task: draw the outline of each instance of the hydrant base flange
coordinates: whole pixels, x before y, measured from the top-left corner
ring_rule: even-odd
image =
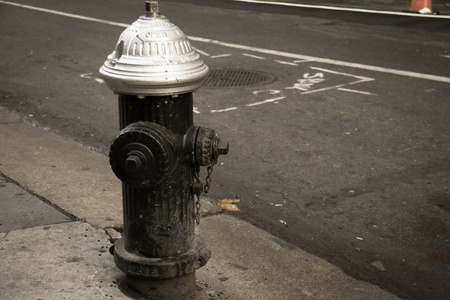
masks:
[[[152,280],[133,277],[128,275],[126,276],[128,284],[132,289],[144,295],[150,299],[168,300],[194,299],[191,297],[195,297],[196,283],[195,272],[193,272],[182,276],[169,279],[156,280]]]
[[[128,252],[124,247],[124,239],[122,238],[115,243],[114,254],[115,265],[126,274],[133,277],[156,280],[172,278],[185,275],[193,272],[206,264],[210,257],[210,251],[205,248],[203,241],[199,235],[195,235],[194,240],[194,248],[187,252],[176,256],[157,258],[148,257]]]

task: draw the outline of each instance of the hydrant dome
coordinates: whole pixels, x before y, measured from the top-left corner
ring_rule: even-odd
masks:
[[[109,88],[118,93],[144,96],[177,94],[191,92],[199,88],[208,73],[208,68],[201,58],[199,54],[192,49],[190,42],[185,34],[165,17],[157,14],[142,16],[125,30],[120,36],[115,49],[108,57],[104,64],[100,69],[100,73]]]

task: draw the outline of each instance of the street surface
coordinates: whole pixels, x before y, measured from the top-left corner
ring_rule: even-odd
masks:
[[[195,124],[215,129],[221,139],[230,142],[230,153],[214,169],[210,198],[215,201],[225,198],[238,198],[241,211],[235,215],[299,247],[328,260],[356,278],[374,283],[404,299],[447,299],[450,288],[450,124],[450,20],[361,14],[258,5],[220,0],[195,0],[191,1],[160,1],[160,11],[190,37],[192,43],[211,70],[227,69],[259,72],[266,75],[267,82],[261,85],[229,87],[203,87],[194,94]],[[100,79],[98,69],[113,50],[121,31],[143,14],[144,1],[80,1],[74,2],[21,0],[14,2],[46,9],[41,11],[0,2],[0,56],[0,105],[24,120],[105,153],[118,130],[117,98]]]

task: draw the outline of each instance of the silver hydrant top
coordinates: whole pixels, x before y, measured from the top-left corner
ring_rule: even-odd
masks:
[[[193,50],[187,37],[182,31],[159,12],[158,2],[146,1],[146,15],[141,17],[126,29],[120,36],[115,49],[108,57],[104,64],[100,69],[100,73],[109,88],[116,93],[144,96],[167,95],[191,92],[199,88],[208,73],[208,68],[200,58],[199,54]]]

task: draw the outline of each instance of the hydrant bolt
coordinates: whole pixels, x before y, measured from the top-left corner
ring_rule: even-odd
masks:
[[[155,186],[168,176],[169,176],[176,166],[175,150],[173,145],[176,138],[172,132],[166,128],[153,122],[135,122],[123,128],[112,142],[109,155],[111,166],[116,176],[124,182],[137,188],[147,188]]]
[[[138,170],[142,167],[143,163],[143,162],[140,156],[136,154],[129,154],[125,162],[125,169],[130,172],[134,172]]]
[[[146,1],[145,6],[146,15],[150,17],[159,17],[160,15],[158,2],[154,1]]]
[[[192,194],[194,195],[198,195],[202,193],[203,191],[203,184],[200,183],[200,182],[197,182],[193,183],[191,188],[192,190]]]
[[[229,143],[225,142],[223,142],[219,140],[217,144],[217,150],[219,155],[227,155],[229,151]]]

